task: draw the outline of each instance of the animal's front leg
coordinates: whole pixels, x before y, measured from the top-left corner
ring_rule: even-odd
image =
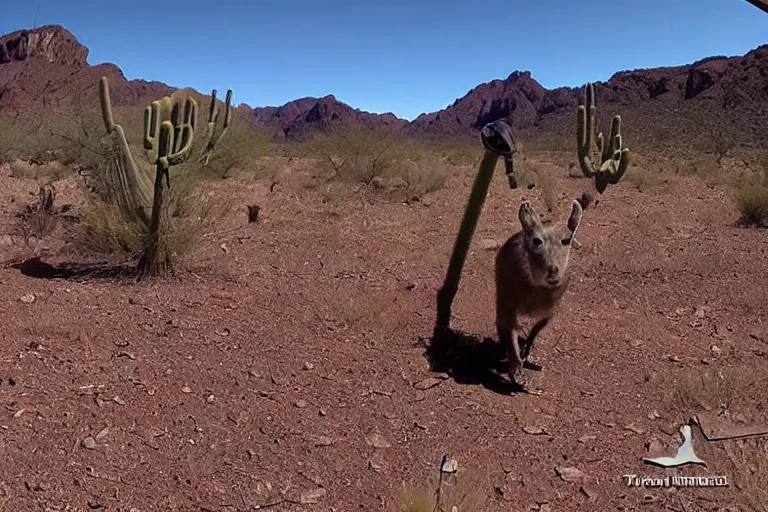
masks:
[[[518,378],[522,369],[523,360],[520,354],[520,349],[516,333],[514,328],[504,322],[497,322],[497,330],[500,343],[507,353],[509,361],[509,377],[511,381],[518,382]]]

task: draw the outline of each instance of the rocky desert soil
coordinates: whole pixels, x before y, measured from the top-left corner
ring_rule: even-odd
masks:
[[[434,488],[444,455],[459,463],[454,479],[488,499],[478,510],[765,510],[766,440],[706,441],[694,426],[694,448],[708,464],[665,469],[642,463],[649,450],[672,457],[680,442],[679,426],[699,414],[732,428],[766,423],[766,395],[768,248],[765,230],[740,228],[730,190],[682,176],[643,193],[627,181],[609,188],[596,206],[586,209],[571,260],[573,281],[558,315],[540,336],[533,354],[543,371],[526,371],[541,395],[511,393],[490,370],[499,363],[494,338],[493,260],[496,247],[518,229],[517,206],[526,198],[544,210],[540,188],[510,190],[501,171],[494,181],[469,254],[454,309],[453,327],[479,343],[430,348],[436,298],[475,171],[470,167],[458,168],[444,188],[408,205],[366,188],[332,194],[307,184],[306,171],[294,160],[286,179],[274,187],[242,176],[214,183],[211,194],[235,208],[187,259],[177,277],[141,282],[93,276],[47,279],[32,277],[11,265],[31,256],[31,249],[9,234],[3,234],[0,257],[9,264],[0,270],[1,321],[0,500],[4,510],[122,510],[307,511],[392,510],[402,484]],[[12,177],[6,166],[0,176],[1,233],[14,233],[19,209],[35,201],[36,182]],[[629,487],[621,475],[728,476],[726,489]],[[556,197],[553,218],[561,222],[589,180],[567,178],[565,169],[543,156],[537,164],[557,177],[548,192]],[[56,182],[59,204],[83,205],[75,177]],[[259,223],[246,223],[244,205],[255,203],[262,207]]]

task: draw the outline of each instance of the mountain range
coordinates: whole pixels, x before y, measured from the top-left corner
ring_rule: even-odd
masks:
[[[623,116],[623,133],[630,146],[650,149],[659,145],[704,147],[715,137],[725,137],[742,146],[765,146],[768,139],[768,45],[762,45],[739,57],[714,56],[687,65],[616,72],[607,82],[596,82],[599,119],[606,124],[613,113]],[[410,122],[394,115],[363,112],[337,100],[333,95],[300,98],[280,106],[250,107],[244,104],[237,107],[238,114],[250,119],[253,126],[271,131],[277,139],[295,140],[315,132],[340,127],[362,127],[391,132],[403,132],[411,136],[445,138],[472,136],[486,123],[501,118],[508,120],[516,131],[528,138],[547,140],[555,144],[572,144],[575,127],[575,111],[581,95],[581,88],[560,87],[550,90],[543,87],[526,71],[514,71],[509,76],[478,85],[445,109],[421,115]],[[42,109],[62,114],[97,101],[99,76],[109,77],[113,105],[120,106],[143,104],[177,90],[158,81],[128,80],[115,64],[88,65],[88,51],[69,30],[57,25],[46,25],[33,30],[20,30],[0,37],[0,115],[33,115]]]

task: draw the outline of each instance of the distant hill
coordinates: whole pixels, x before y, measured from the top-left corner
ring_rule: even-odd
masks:
[[[703,146],[717,133],[743,146],[768,146],[768,45],[763,45],[740,57],[711,57],[689,65],[617,72],[606,83],[596,83],[599,119],[606,124],[612,114],[621,114],[624,120],[623,132],[629,147],[650,149],[659,144]],[[251,118],[254,126],[269,130],[280,139],[293,140],[308,134],[336,127],[368,127],[376,130],[403,132],[412,136],[438,138],[472,136],[486,123],[499,118],[508,119],[521,136],[551,141],[555,144],[570,144],[574,137],[575,113],[581,89],[564,87],[549,90],[540,85],[527,71],[514,71],[506,78],[480,84],[444,110],[423,114],[410,123],[391,114],[375,114],[357,110],[330,95],[320,98],[301,98],[279,106],[253,108]],[[113,104],[117,106],[145,103],[173,92],[174,88],[160,82],[126,79],[121,70],[114,64],[87,65],[88,50],[68,31],[59,25],[50,25],[27,31],[18,31],[0,37],[0,115],[32,115],[42,107],[57,114],[96,104],[99,76],[109,76]],[[238,110],[251,109],[243,104]]]

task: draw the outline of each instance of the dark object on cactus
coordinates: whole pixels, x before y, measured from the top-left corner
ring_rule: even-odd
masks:
[[[577,148],[580,166],[583,174],[587,177],[594,177],[597,191],[602,194],[609,184],[617,184],[626,172],[630,162],[629,148],[622,148],[621,123],[621,118],[618,114],[612,117],[610,137],[605,141],[602,132],[597,133],[596,120],[595,93],[593,84],[589,83],[586,86],[586,95],[585,104],[577,107]],[[590,149],[594,143],[601,153],[601,159],[599,164],[594,164],[590,158]]]
[[[462,270],[470,243],[486,198],[491,179],[499,157],[505,157],[506,171],[509,182],[511,188],[515,189],[517,185],[513,165],[513,157],[516,149],[511,127],[504,121],[499,120],[485,126],[481,131],[481,139],[485,152],[480,164],[453,249],[444,283],[437,295],[437,308],[436,329],[449,329],[452,303],[457,292]]]
[[[501,121],[496,121],[485,126],[481,131],[481,140],[486,150],[500,156],[504,157],[507,177],[509,182],[510,188],[517,189],[517,181],[514,173],[513,160],[513,155],[516,150],[512,130],[508,123]]]

